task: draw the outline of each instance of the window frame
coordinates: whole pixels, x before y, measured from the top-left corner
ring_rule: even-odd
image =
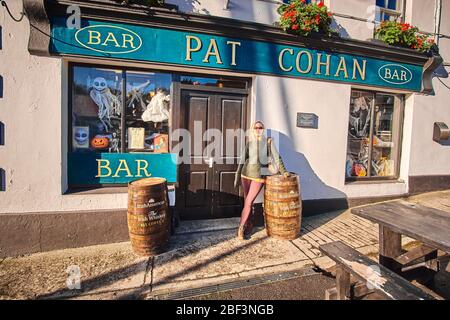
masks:
[[[346,173],[344,174],[345,178],[345,184],[360,183],[383,182],[392,181],[390,182],[399,181],[400,177],[401,162],[402,156],[403,135],[405,104],[405,94],[401,93],[385,92],[376,90],[355,88],[351,88],[351,90],[348,113],[349,115],[350,113],[352,94],[354,91],[371,94],[373,98],[370,107],[370,116],[369,147],[369,160],[368,158],[369,167],[367,172],[368,176],[364,177],[347,177]],[[374,118],[376,99],[376,95],[387,95],[394,96],[393,124],[393,135],[392,142],[397,146],[393,151],[395,163],[394,168],[395,172],[395,176],[371,176],[372,167],[371,165],[373,149],[374,125]],[[347,139],[346,156],[347,158],[349,145],[348,122],[347,124]]]
[[[388,14],[392,16],[396,16],[396,17],[395,21],[404,22],[405,16],[404,12],[405,2],[404,0],[396,0],[396,5],[397,9],[393,10],[386,7],[386,1],[388,1],[389,0],[384,0],[385,2],[385,7],[383,7],[376,5],[376,10],[380,10],[382,17],[384,17],[384,14]],[[376,27],[384,21],[388,21],[386,20],[382,20],[378,21],[377,22],[375,18],[375,23]]]

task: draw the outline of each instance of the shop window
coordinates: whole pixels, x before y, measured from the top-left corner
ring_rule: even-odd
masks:
[[[399,95],[353,90],[351,95],[346,168],[346,177],[348,181],[356,180],[375,179],[398,179],[402,111],[403,113],[403,97]]]
[[[79,66],[73,66],[72,95],[72,137],[71,150],[75,153],[117,153],[138,152],[169,153],[169,148],[170,94],[172,79],[171,74],[129,71],[120,69],[114,69]]]

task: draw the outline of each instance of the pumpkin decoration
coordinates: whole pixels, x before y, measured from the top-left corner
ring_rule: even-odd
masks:
[[[96,136],[92,139],[91,140],[91,147],[95,149],[104,149],[108,148],[109,144],[109,140],[108,137],[102,136]]]
[[[361,164],[354,164],[354,169],[356,176],[361,177],[366,177],[367,175],[367,171],[365,167]]]

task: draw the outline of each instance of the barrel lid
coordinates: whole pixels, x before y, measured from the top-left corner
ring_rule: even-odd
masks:
[[[157,185],[162,184],[166,182],[166,179],[162,178],[143,178],[145,179],[141,179],[131,182],[130,181],[130,185],[135,186],[146,186]]]

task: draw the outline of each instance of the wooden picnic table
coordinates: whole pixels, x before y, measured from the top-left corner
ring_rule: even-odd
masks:
[[[424,257],[426,262],[432,261],[436,261],[437,255],[437,248],[450,254],[450,212],[444,211],[414,203],[412,203],[402,200],[396,200],[352,209],[351,212],[356,215],[379,224],[379,256],[381,264],[393,270],[401,269],[402,266]],[[421,241],[423,245],[410,251],[405,253],[402,251],[401,238],[402,235]]]

